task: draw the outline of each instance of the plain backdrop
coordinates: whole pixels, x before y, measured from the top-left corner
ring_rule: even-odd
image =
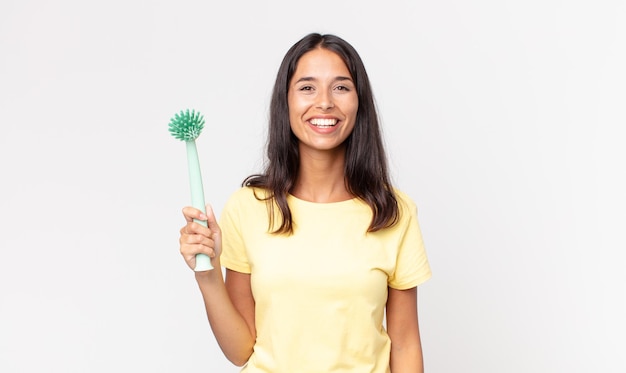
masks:
[[[622,1],[496,0],[386,1],[155,1],[1,0],[0,17],[0,372],[238,372],[222,355],[209,328],[194,277],[178,253],[178,229],[184,224],[180,208],[190,203],[184,144],[167,133],[169,119],[187,107],[205,114],[206,128],[197,140],[207,201],[218,211],[247,174],[261,171],[270,93],[278,66],[287,48],[309,32],[335,33],[356,46],[368,70],[383,124],[393,181],[416,201],[434,277],[419,288],[419,308],[426,369],[429,373],[576,372],[626,372],[626,298],[624,262],[625,195],[626,3]]]

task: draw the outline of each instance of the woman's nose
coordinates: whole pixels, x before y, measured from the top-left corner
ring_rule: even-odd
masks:
[[[331,92],[323,91],[319,93],[317,105],[320,109],[324,110],[328,110],[334,107],[334,104]]]

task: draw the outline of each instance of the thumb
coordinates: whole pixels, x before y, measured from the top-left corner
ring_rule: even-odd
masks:
[[[206,204],[206,208],[207,224],[209,229],[213,232],[219,234],[221,233],[220,229],[218,224],[213,210],[210,204]]]

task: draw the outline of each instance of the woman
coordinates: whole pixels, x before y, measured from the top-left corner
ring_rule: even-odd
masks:
[[[202,293],[210,325],[225,356],[245,372],[297,373],[310,372],[423,372],[422,353],[417,314],[417,287],[432,275],[424,249],[413,201],[390,184],[378,121],[368,77],[359,55],[347,42],[333,35],[310,34],[293,45],[284,58],[278,73],[272,97],[266,167],[263,174],[249,176],[224,206],[219,226],[210,207],[205,215],[190,206],[182,209],[187,223],[180,231],[180,250],[188,265],[194,269],[196,253],[209,255],[215,268],[226,267],[225,281],[220,270],[196,272],[196,279]],[[193,219],[208,220],[208,227],[195,223]]]

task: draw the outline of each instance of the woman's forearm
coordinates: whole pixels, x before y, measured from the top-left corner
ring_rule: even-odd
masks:
[[[244,365],[248,360],[253,350],[255,339],[244,319],[234,306],[226,289],[220,265],[218,263],[214,270],[203,272],[196,272],[196,279],[202,294],[208,319],[212,330],[219,345],[226,357],[234,364],[238,366]]]

